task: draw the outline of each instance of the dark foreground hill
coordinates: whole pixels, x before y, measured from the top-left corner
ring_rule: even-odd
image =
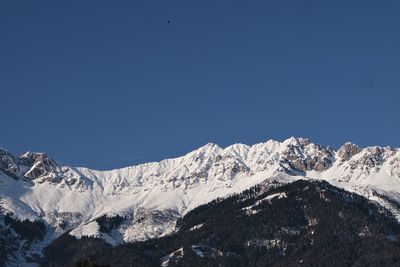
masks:
[[[171,236],[114,247],[99,239],[89,238],[76,239],[66,233],[54,241],[46,250],[43,266],[95,266],[99,265],[114,266],[254,266],[400,266],[400,226],[394,217],[384,208],[358,195],[339,189],[325,182],[300,180],[290,184],[271,186],[259,185],[227,199],[219,199],[195,209],[182,218],[177,225],[179,230]]]

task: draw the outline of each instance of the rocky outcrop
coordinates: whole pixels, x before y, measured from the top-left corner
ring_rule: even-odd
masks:
[[[326,170],[331,167],[335,159],[333,149],[312,143],[309,139],[298,138],[292,138],[288,144],[286,149],[282,153],[280,161],[280,165],[285,169],[301,171],[303,172],[312,170],[321,172]]]
[[[38,153],[26,152],[21,158],[25,164],[26,163],[29,167],[30,165],[32,167],[25,173],[25,177],[27,177],[33,180],[41,177],[46,176],[55,172],[58,166],[58,164],[50,158],[44,153]]]
[[[40,153],[28,152],[23,155],[19,158],[14,156],[10,153],[4,149],[0,149],[0,171],[4,173],[13,179],[26,178],[33,180],[40,178],[45,177],[54,182],[60,181],[60,175],[55,175],[60,172],[62,168],[53,160],[49,156],[44,153]]]
[[[357,154],[361,151],[361,148],[358,146],[350,142],[347,142],[341,147],[340,148],[337,152],[338,157],[343,161],[347,161],[348,160],[353,156]]]

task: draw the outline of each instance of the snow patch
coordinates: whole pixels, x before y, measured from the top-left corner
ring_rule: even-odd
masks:
[[[161,261],[161,265],[162,267],[166,267],[168,266],[171,259],[172,258],[179,258],[183,257],[183,248],[181,248],[177,250],[163,257],[162,257]]]
[[[93,237],[100,237],[100,231],[99,233],[100,228],[99,224],[95,221],[94,221],[87,224],[74,229],[68,233],[78,239],[80,239],[84,236]]]
[[[192,231],[199,229],[203,226],[203,224],[200,224],[196,225],[190,228],[189,230]]]
[[[256,214],[261,210],[253,210],[253,208],[257,206],[266,201],[270,203],[272,199],[276,198],[280,199],[288,197],[287,196],[285,192],[280,192],[282,193],[277,193],[269,195],[262,199],[258,200],[252,205],[242,208],[242,212],[243,211],[248,215],[252,215]]]

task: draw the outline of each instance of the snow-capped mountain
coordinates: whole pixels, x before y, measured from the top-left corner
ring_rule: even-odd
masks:
[[[91,237],[77,239],[68,234],[64,234],[55,240],[44,252],[45,256],[41,263],[42,267],[59,266],[112,266],[116,267],[135,266],[141,267],[206,266],[287,266],[291,267],[306,266],[397,266],[399,261],[400,247],[400,224],[389,211],[363,197],[336,187],[324,181],[308,180],[299,180],[286,184],[276,179],[269,179],[240,193],[225,198],[221,198],[200,206],[189,212],[177,222],[176,231],[170,235],[145,241],[128,243],[118,246],[112,246],[100,239]]]
[[[30,259],[36,255],[54,239],[66,232],[78,238],[85,236],[94,236],[102,238],[113,245],[156,237],[175,232],[175,222],[184,215],[198,206],[209,202],[217,198],[240,192],[267,179],[277,179],[282,183],[302,179],[320,179],[378,202],[389,209],[400,219],[400,149],[387,147],[374,147],[362,148],[350,143],[345,144],[337,150],[327,146],[318,145],[305,138],[290,138],[282,142],[272,140],[251,146],[237,143],[224,149],[215,144],[208,144],[181,157],[109,171],[101,171],[61,165],[45,154],[28,152],[19,158],[0,148],[0,207],[1,213],[18,221],[26,220],[43,222],[46,228],[44,240],[21,244],[14,261]],[[0,220],[0,226],[7,228],[4,215]]]

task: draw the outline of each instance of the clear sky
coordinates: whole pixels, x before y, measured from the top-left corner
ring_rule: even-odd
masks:
[[[62,163],[101,169],[107,169],[177,156],[210,142],[225,146],[238,142],[251,144],[271,139],[283,140],[291,136],[304,136],[322,144],[337,147],[348,139],[363,146],[376,145],[400,146],[400,1],[319,1],[300,0],[258,1],[187,1],[0,1],[0,145],[18,155],[27,150],[44,151]]]

